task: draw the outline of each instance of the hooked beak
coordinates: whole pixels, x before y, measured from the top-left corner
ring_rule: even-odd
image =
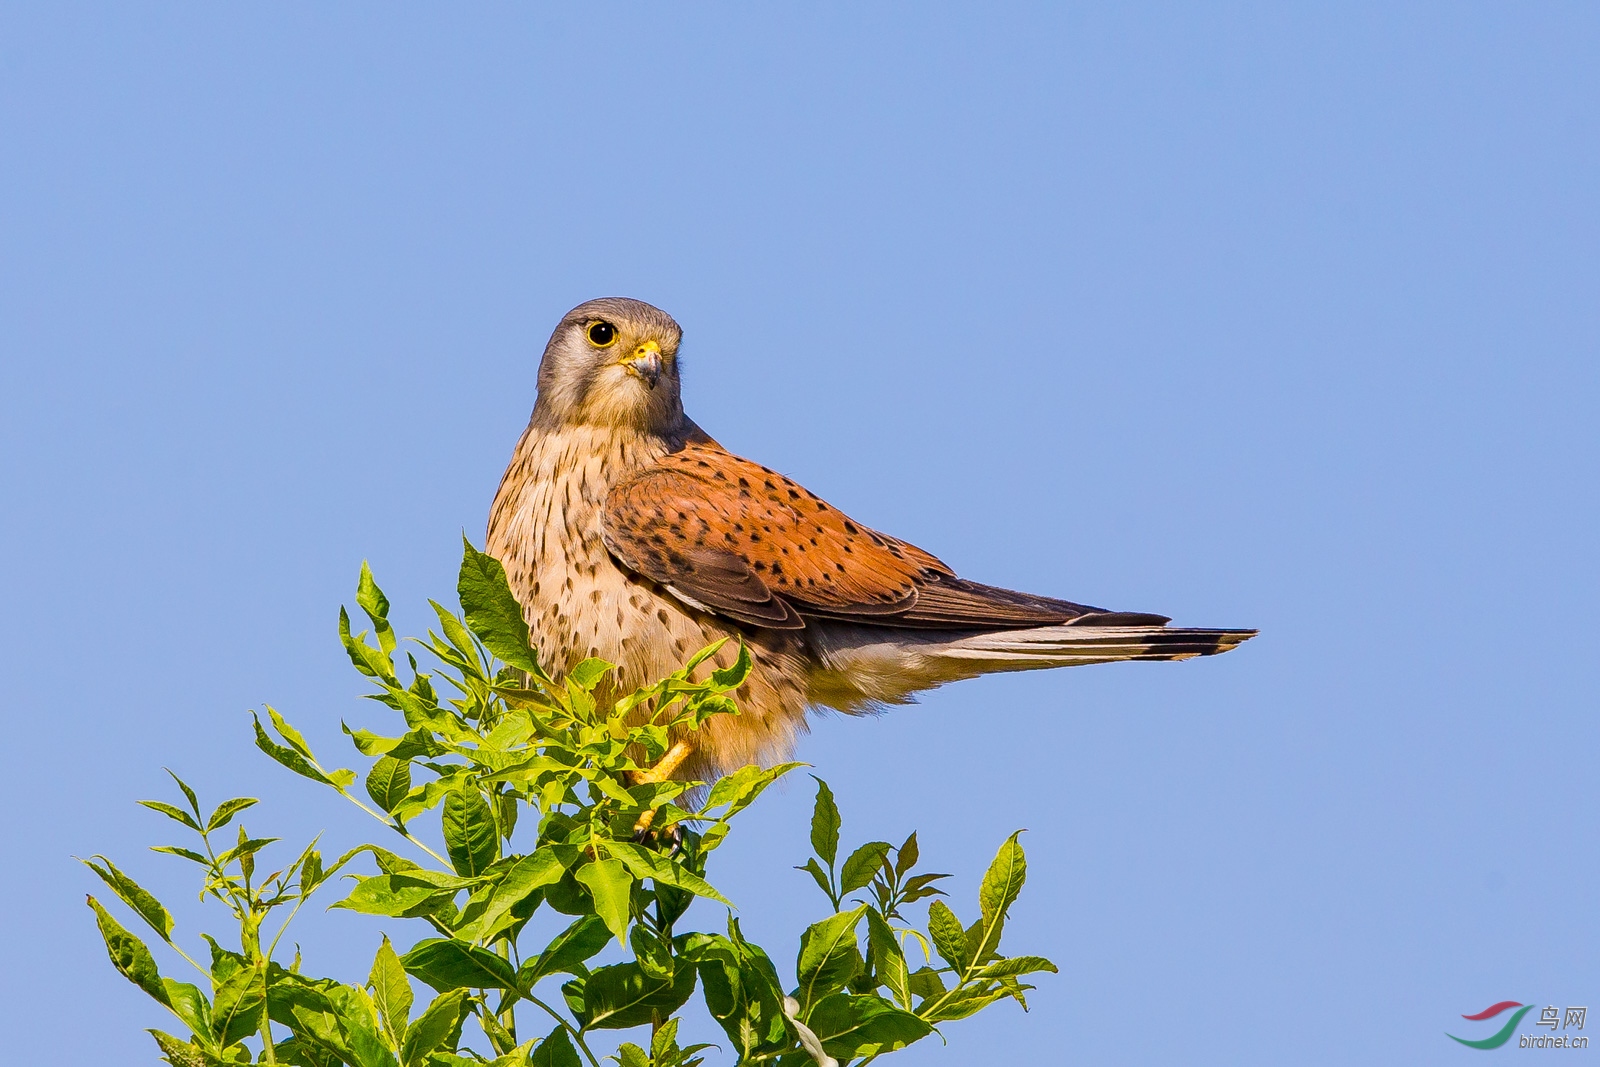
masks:
[[[629,372],[642,380],[649,389],[654,389],[660,377],[663,365],[663,361],[659,346],[655,341],[648,341],[638,346],[621,364]]]

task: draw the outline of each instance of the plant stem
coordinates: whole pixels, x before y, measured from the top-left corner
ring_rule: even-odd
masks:
[[[531,995],[524,995],[528,1001],[543,1010],[558,1022],[572,1037],[580,1049],[594,1067],[599,1067],[599,1061],[592,1051],[588,1048],[581,1031],[573,1026],[565,1017],[538,998]]]
[[[442,857],[423,842],[401,829],[388,819],[374,811],[343,788],[336,790],[363,811],[426,853],[442,866],[453,869],[449,861]]]
[[[209,978],[211,973],[196,961],[185,951],[178,945],[174,942],[169,941],[168,945],[193,967],[203,975]]]
[[[264,966],[262,970],[263,986],[263,999],[260,1020],[260,1032],[263,1042],[262,1062],[268,1064],[276,1064],[275,1049],[271,1031],[270,1020],[266,998],[267,994],[266,971]]]
[[[279,930],[270,943],[265,955],[266,959],[270,962],[279,941],[298,912],[305,899],[303,894],[296,902],[289,915],[284,921]]]

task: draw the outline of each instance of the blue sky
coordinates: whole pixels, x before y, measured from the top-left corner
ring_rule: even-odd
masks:
[[[480,541],[490,497],[531,405],[537,353],[564,310],[597,294],[649,299],[683,323],[687,407],[725,445],[793,476],[858,519],[922,545],[975,579],[1208,625],[1261,627],[1262,637],[1221,659],[1010,676],[963,683],[875,721],[820,719],[799,752],[839,793],[847,840],[919,836],[968,913],[979,872],[1007,833],[1025,826],[1031,876],[1007,939],[1060,963],[1021,1011],[1004,1005],[898,1056],[897,1063],[1449,1063],[1477,1056],[1442,1035],[1495,1000],[1586,1006],[1600,1000],[1595,647],[1600,301],[1600,15],[1588,4],[1535,5],[968,5],[473,7],[4,5],[0,21],[0,639],[9,657],[2,997],[16,1062],[151,1062],[160,1012],[109,968],[81,898],[97,884],[70,856],[107,852],[178,907],[180,932],[204,927],[179,863],[141,851],[166,833],[133,799],[166,795],[169,765],[214,801],[239,792],[264,798],[251,830],[354,844],[368,828],[249,748],[247,709],[271,702],[333,753],[341,719],[372,719],[334,635],[336,613],[369,558],[407,633],[451,590],[461,530]],[[802,873],[810,788],[767,796],[730,846],[722,880],[753,938],[783,953],[821,901]],[[364,978],[381,924],[335,912],[302,920],[309,967]]]

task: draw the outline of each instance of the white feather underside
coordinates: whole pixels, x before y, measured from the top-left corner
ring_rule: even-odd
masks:
[[[909,703],[917,692],[988,673],[1041,669],[1130,660],[1178,660],[1230,650],[1251,634],[1150,626],[1133,627],[1060,625],[1005,631],[924,631],[833,623],[812,624],[807,635],[822,665],[811,672],[809,693],[812,703],[850,713],[868,712],[880,706]]]

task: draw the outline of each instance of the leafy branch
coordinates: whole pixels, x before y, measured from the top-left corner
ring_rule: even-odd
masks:
[[[114,966],[187,1026],[187,1038],[152,1030],[164,1059],[180,1067],[277,1062],[314,1067],[600,1066],[593,1043],[602,1031],[649,1026],[649,1043],[623,1042],[610,1057],[623,1067],[698,1067],[710,1046],[678,1044],[679,1012],[698,991],[739,1063],[840,1064],[874,1059],[1005,997],[1026,1006],[1021,976],[1056,968],[1041,957],[1000,955],[1002,928],[1026,876],[1018,835],[1008,838],[982,881],[976,921],[964,927],[943,900],[939,873],[920,873],[916,833],[897,846],[869,840],[838,863],[841,819],[830,788],[819,779],[806,870],[827,898],[830,913],[802,933],[790,985],[764,950],[744,938],[730,902],[709,880],[707,865],[741,813],[798,763],[743,768],[712,783],[673,780],[667,771],[708,721],[739,712],[731,697],[753,668],[747,648],[718,643],[653,685],[619,694],[613,664],[590,658],[555,678],[541,668],[499,562],[466,543],[458,581],[459,613],[432,602],[439,627],[411,645],[432,663],[424,669],[393,632],[387,598],[363,564],[355,599],[371,628],[356,634],[341,609],[338,635],[353,665],[375,685],[369,697],[398,717],[388,733],[343,726],[366,772],[324,765],[301,733],[274,708],[252,718],[256,747],[297,775],[335,791],[417,847],[420,862],[371,843],[358,844],[325,868],[315,840],[283,868],[258,877],[256,860],[276,839],[218,835],[257,800],[231,798],[203,816],[195,793],[174,775],[186,805],[141,802],[198,836],[196,847],[164,845],[155,849],[199,866],[203,899],[222,905],[238,932],[238,952],[207,936],[209,967],[177,945],[167,908],[104,856],[84,861],[160,939],[207,978],[209,990],[161,976],[149,947],[89,898]],[[299,951],[286,967],[273,957],[286,929],[311,894],[358,859],[368,865],[330,907],[423,924],[425,934],[402,952],[384,935],[362,986],[302,974]],[[696,903],[727,910],[722,933],[682,929]],[[904,947],[915,941],[927,965],[911,970]],[[263,926],[278,909],[288,910],[264,946]],[[417,984],[431,991],[428,1004],[415,1014]],[[921,926],[909,909],[931,900]],[[413,833],[421,818],[437,848]]]

